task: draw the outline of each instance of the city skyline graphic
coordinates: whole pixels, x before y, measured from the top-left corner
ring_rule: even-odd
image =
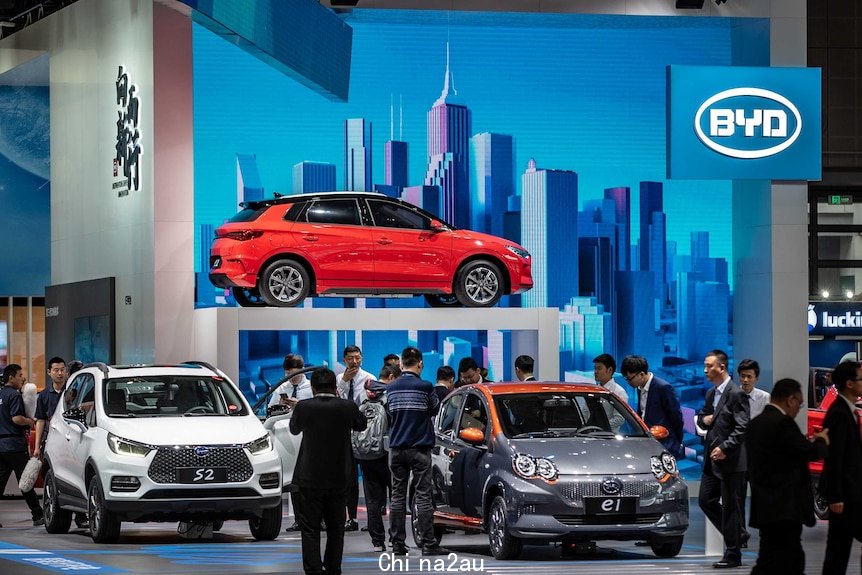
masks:
[[[726,19],[488,14],[355,10],[345,20],[355,29],[349,102],[327,102],[195,26],[195,92],[209,95],[195,101],[195,168],[199,306],[219,305],[218,294],[206,281],[207,249],[212,229],[237,211],[237,201],[263,187],[263,196],[337,189],[374,190],[417,204],[454,225],[510,238],[532,253],[535,287],[524,295],[505,298],[502,305],[560,308],[560,379],[575,380],[592,374],[592,358],[601,353],[645,355],[654,371],[673,382],[687,411],[701,405],[704,389],[702,358],[713,347],[732,351],[731,302],[730,182],[665,181],[664,71],[667,64],[768,65],[768,24],[754,19],[734,28]],[[434,357],[434,364],[467,352],[489,368],[496,379],[508,379],[520,337],[470,331],[457,333],[376,332],[375,350],[383,340],[395,353],[410,342]],[[292,350],[333,363],[340,359],[340,344],[371,341],[367,330],[330,337],[291,335]],[[267,362],[260,349],[283,355],[250,333],[241,349],[241,364]],[[421,300],[367,299],[365,307],[421,307]],[[358,304],[352,300],[314,299],[314,308]],[[734,41],[747,44],[746,61],[732,60]],[[247,393],[257,394],[253,369],[247,371]],[[235,79],[231,89],[223,78]]]

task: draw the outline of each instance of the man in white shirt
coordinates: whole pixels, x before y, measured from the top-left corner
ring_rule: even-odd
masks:
[[[343,359],[346,370],[337,376],[338,395],[342,398],[354,401],[359,407],[368,397],[365,385],[369,379],[375,379],[372,374],[362,369],[362,351],[357,345],[349,345],[344,348]],[[357,531],[359,526],[356,520],[358,504],[358,463],[354,460],[350,466],[353,471],[350,483],[348,487],[347,504],[347,510],[348,518],[345,524],[345,531]]]
[[[594,376],[597,383],[605,389],[617,396],[623,403],[628,403],[628,394],[622,386],[615,382],[613,376],[616,370],[616,364],[614,358],[609,354],[603,353],[593,359],[594,367]],[[613,409],[608,404],[608,415],[610,419],[610,423],[613,431],[618,431],[624,421],[624,419],[621,413]]]
[[[271,406],[281,404],[293,408],[299,400],[312,399],[313,395],[309,380],[306,378],[304,373],[300,373],[280,385],[273,393],[270,398],[268,405]],[[290,373],[304,368],[304,360],[302,356],[297,354],[289,354],[284,357],[283,365],[284,375],[288,376]]]
[[[757,361],[750,359],[744,359],[740,363],[737,369],[739,376],[741,390],[749,396],[750,420],[759,415],[770,401],[770,393],[756,387],[759,376],[759,365]]]

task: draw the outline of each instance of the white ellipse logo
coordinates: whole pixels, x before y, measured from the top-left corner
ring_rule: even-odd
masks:
[[[790,100],[775,92],[759,88],[742,87],[722,91],[708,98],[699,108],[694,119],[694,129],[699,139],[709,148],[726,156],[741,159],[755,159],[769,157],[784,151],[798,139],[802,128],[802,118],[798,109]],[[789,138],[786,134],[787,118],[784,110],[765,107],[748,110],[730,107],[724,108],[712,107],[717,103],[736,97],[750,97],[759,98],[779,104],[792,114],[795,120],[795,128]],[[746,137],[756,137],[755,130],[760,127],[760,139],[782,138],[781,142],[775,145],[753,149],[740,149],[721,144],[711,138],[734,135],[738,126],[742,128]],[[710,134],[705,133],[702,127],[702,118],[706,110],[710,110]]]

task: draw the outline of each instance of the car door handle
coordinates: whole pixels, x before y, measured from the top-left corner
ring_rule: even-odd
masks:
[[[392,240],[387,237],[382,237],[377,240],[378,245],[379,244],[384,245],[388,245],[393,243],[393,240]]]
[[[318,241],[319,238],[315,235],[304,235],[303,234],[302,239],[308,242],[314,242]]]

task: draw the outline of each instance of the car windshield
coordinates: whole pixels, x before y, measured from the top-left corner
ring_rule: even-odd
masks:
[[[512,438],[547,437],[577,437],[612,438],[619,436],[630,437],[647,437],[647,433],[627,408],[614,395],[584,392],[544,392],[497,396],[494,400],[505,435]]]
[[[105,380],[103,398],[106,415],[110,417],[177,417],[246,415],[250,412],[234,388],[225,379],[202,376],[153,375],[110,379]]]

